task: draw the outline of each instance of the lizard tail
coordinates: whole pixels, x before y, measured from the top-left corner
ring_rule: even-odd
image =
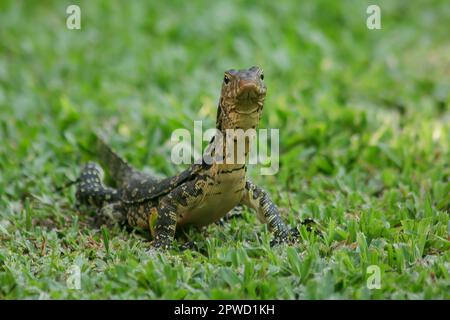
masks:
[[[133,167],[117,154],[112,149],[104,140],[99,133],[96,133],[97,147],[99,159],[102,164],[106,167],[112,179],[117,182],[119,186],[124,184],[127,177],[129,177],[134,171]]]

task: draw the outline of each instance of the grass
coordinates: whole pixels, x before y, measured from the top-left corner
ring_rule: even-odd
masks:
[[[202,1],[130,2],[126,5],[107,1],[1,1],[0,9],[0,299],[212,298],[327,299],[450,299],[449,210],[450,206],[449,161],[450,46],[447,27],[450,16],[449,1],[395,1],[376,1],[382,9],[382,30],[367,30],[365,8],[374,1],[278,1],[236,1],[220,2]],[[322,238],[301,227],[301,244],[269,248],[270,232],[248,211],[222,225],[212,225],[200,230],[190,230],[176,242],[181,244],[186,238],[198,242],[199,250],[173,251],[148,256],[148,235],[116,228],[97,228],[92,225],[92,215],[75,212],[73,187],[59,194],[53,189],[76,177],[82,164],[93,158],[89,152],[89,138],[93,128],[109,126],[115,130],[109,141],[135,166],[169,175],[182,169],[170,163],[170,136],[173,129],[185,127],[193,130],[193,120],[204,120],[207,127],[213,126],[222,73],[225,69],[248,67],[257,63],[265,69],[268,92],[261,128],[280,128],[280,172],[274,176],[260,176],[255,168],[249,176],[269,192],[292,227],[305,218],[314,218],[325,231]],[[66,30],[66,7],[74,3],[81,5],[82,30]],[[367,285],[369,265],[380,266],[382,288],[370,290]],[[66,280],[73,264],[81,268],[81,290],[67,289]]]

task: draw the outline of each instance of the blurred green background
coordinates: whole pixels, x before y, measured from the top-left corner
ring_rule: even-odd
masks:
[[[0,298],[377,298],[450,298],[448,219],[450,201],[449,170],[450,8],[449,1],[202,1],[0,1]],[[168,175],[181,170],[170,162],[170,135],[175,128],[193,129],[193,120],[203,120],[206,127],[213,127],[223,70],[256,65],[263,67],[268,91],[261,128],[280,128],[280,172],[274,176],[260,176],[251,171],[252,179],[269,191],[291,227],[307,216],[318,220],[326,234],[321,239],[301,228],[302,243],[298,246],[269,249],[270,233],[246,210],[243,218],[189,232],[186,237],[199,243],[200,249],[150,257],[145,252],[149,245],[145,236],[117,228],[101,230],[91,227],[91,217],[75,212],[73,188],[57,194],[53,188],[78,175],[80,165],[93,157],[89,152],[90,135],[94,128],[113,128],[110,143],[134,165]],[[81,30],[66,29],[66,7],[72,3],[81,7]],[[67,271],[73,263],[82,268],[82,290],[68,290],[66,285]],[[366,8],[371,3],[381,7],[382,30],[368,30]],[[382,269],[382,289],[368,290],[366,267],[373,264]]]

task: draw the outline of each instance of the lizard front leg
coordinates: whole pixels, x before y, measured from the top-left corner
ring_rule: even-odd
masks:
[[[150,213],[149,220],[150,230],[153,236],[152,247],[157,248],[168,249],[170,248],[175,235],[177,220],[177,209],[179,205],[177,199],[172,194],[168,194],[162,198],[159,205],[154,212]],[[155,225],[153,225],[153,221],[156,221]]]
[[[270,199],[268,194],[263,190],[250,181],[247,181],[245,187],[245,193],[240,203],[255,210],[258,218],[262,223],[266,223],[269,225],[269,229],[273,232],[274,238],[271,242],[271,246],[288,241],[291,235],[289,229],[283,221],[275,205]]]
[[[157,207],[149,216],[149,220],[150,230],[154,238],[152,245],[155,248],[169,249],[171,247],[175,234],[178,215],[179,217],[180,212],[187,211],[195,205],[197,199],[202,193],[201,181],[197,181],[193,180],[185,183],[175,188],[169,193],[161,198]]]

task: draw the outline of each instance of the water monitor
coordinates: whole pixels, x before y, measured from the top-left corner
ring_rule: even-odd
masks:
[[[267,223],[274,236],[271,245],[293,240],[295,236],[281,219],[279,212],[267,193],[246,178],[247,167],[245,163],[227,163],[230,161],[217,161],[221,157],[225,157],[230,147],[237,148],[234,144],[217,143],[216,139],[212,139],[206,152],[215,159],[212,163],[193,164],[189,168],[174,176],[164,179],[159,179],[137,170],[120,157],[106,144],[102,138],[98,137],[98,155],[102,164],[108,169],[111,176],[116,183],[117,188],[106,187],[102,181],[103,172],[98,164],[91,162],[85,165],[81,172],[76,193],[77,201],[81,204],[93,206],[106,216],[124,218],[132,227],[149,228],[153,237],[152,247],[166,249],[170,247],[177,228],[189,225],[203,226],[218,220],[239,204],[247,206],[255,211],[260,221]],[[240,129],[245,130],[257,127],[262,113],[266,92],[263,70],[255,66],[248,69],[238,70],[231,69],[225,72],[217,111],[216,126],[217,132],[225,134],[227,129]],[[245,156],[248,156],[249,144],[245,142]]]

